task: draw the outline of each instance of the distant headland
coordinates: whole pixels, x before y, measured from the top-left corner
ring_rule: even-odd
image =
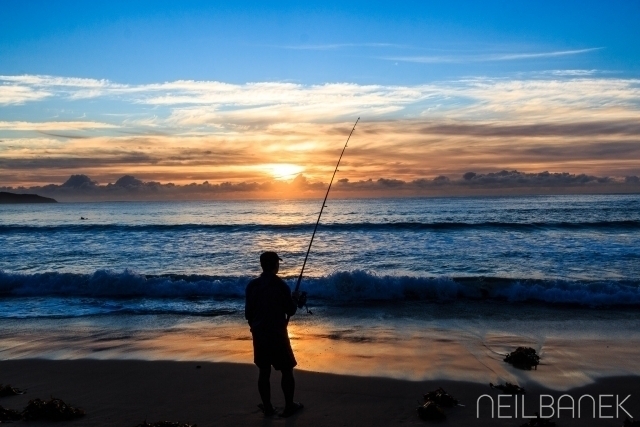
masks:
[[[8,204],[31,203],[57,203],[56,199],[41,196],[34,194],[20,194],[5,192],[0,192],[0,204]]]

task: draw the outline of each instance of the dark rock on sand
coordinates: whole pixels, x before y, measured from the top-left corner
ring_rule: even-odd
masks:
[[[423,395],[425,403],[417,408],[417,412],[419,417],[424,420],[437,421],[445,419],[447,417],[442,407],[452,407],[458,405],[458,400],[453,397],[442,388],[440,386],[439,388]]]
[[[60,421],[69,420],[81,417],[85,415],[85,412],[81,409],[70,406],[60,399],[52,398],[48,401],[44,401],[40,399],[35,399],[30,401],[25,409],[22,413],[23,418],[26,420],[37,420]]]
[[[515,367],[521,369],[527,370],[531,370],[531,368],[537,369],[537,365],[539,364],[540,358],[536,353],[535,349],[528,347],[518,347],[516,350],[506,355],[504,361],[511,364]]]
[[[1,406],[0,407],[0,423],[9,422],[16,420],[20,420],[22,418],[21,414],[17,411],[10,409],[6,409]]]
[[[458,405],[458,400],[453,397],[441,387],[425,394],[423,396],[425,403],[431,401],[442,407],[452,407]]]
[[[24,394],[24,391],[21,390],[13,387],[9,384],[8,385],[4,385],[0,384],[0,397],[4,397],[8,396],[19,395]]]

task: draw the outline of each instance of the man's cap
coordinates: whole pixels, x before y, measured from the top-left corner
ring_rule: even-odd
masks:
[[[265,251],[267,252],[263,252],[260,256],[260,260],[261,264],[275,264],[276,261],[282,261],[282,259],[278,256],[276,252],[270,251]]]

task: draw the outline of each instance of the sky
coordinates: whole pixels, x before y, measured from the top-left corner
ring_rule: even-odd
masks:
[[[343,189],[361,195],[402,186],[405,195],[493,186],[494,193],[530,185],[572,191],[639,191],[640,157],[640,2],[635,0],[608,2],[332,2],[62,1],[56,2],[3,0],[0,18],[0,188],[60,186],[72,175],[86,175],[84,187],[103,188],[129,175],[120,187],[139,187],[144,184],[208,185],[201,191],[249,194],[269,192],[279,195],[316,194],[327,181],[356,118],[361,117],[338,174]]]

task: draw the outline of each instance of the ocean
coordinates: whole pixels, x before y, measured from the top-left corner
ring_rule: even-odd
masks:
[[[578,195],[572,196],[488,197],[328,200],[306,268],[302,289],[309,293],[309,305],[314,315],[298,314],[291,326],[304,360],[319,370],[335,372],[336,366],[319,357],[318,348],[334,351],[339,342],[346,359],[352,355],[352,370],[363,369],[358,358],[365,348],[381,354],[389,348],[404,344],[412,369],[382,362],[369,366],[366,372],[399,377],[414,376],[423,345],[453,334],[470,342],[465,351],[474,351],[494,340],[493,354],[516,343],[528,343],[539,348],[574,337],[640,340],[640,319],[640,195]],[[294,288],[320,207],[320,200],[281,200],[277,201],[121,202],[0,205],[0,357],[122,357],[250,361],[250,343],[244,317],[244,289],[249,280],[260,273],[259,254],[272,249],[282,257],[280,275]],[[299,343],[314,338],[314,354]],[[418,377],[434,375],[421,369]]]
[[[598,196],[545,196],[527,197],[330,200],[327,204],[306,269],[303,287],[310,293],[310,303],[330,304],[338,300],[439,300],[493,298],[509,301],[579,304],[591,306],[640,306],[640,195]],[[318,200],[289,200],[277,201],[146,202],[66,203],[51,205],[5,205],[0,207],[0,296],[130,298],[166,298],[166,311],[174,311],[175,299],[199,297],[211,300],[243,298],[245,284],[260,272],[258,257],[263,250],[276,250],[284,260],[279,274],[293,286],[300,270],[319,209]],[[70,316],[106,312],[118,304],[104,304],[104,308],[65,307],[54,312]],[[32,316],[53,314],[44,310],[29,311]],[[23,310],[1,312],[0,316],[15,316]],[[199,311],[179,304],[186,313]],[[147,304],[141,303],[138,309],[144,311]]]

